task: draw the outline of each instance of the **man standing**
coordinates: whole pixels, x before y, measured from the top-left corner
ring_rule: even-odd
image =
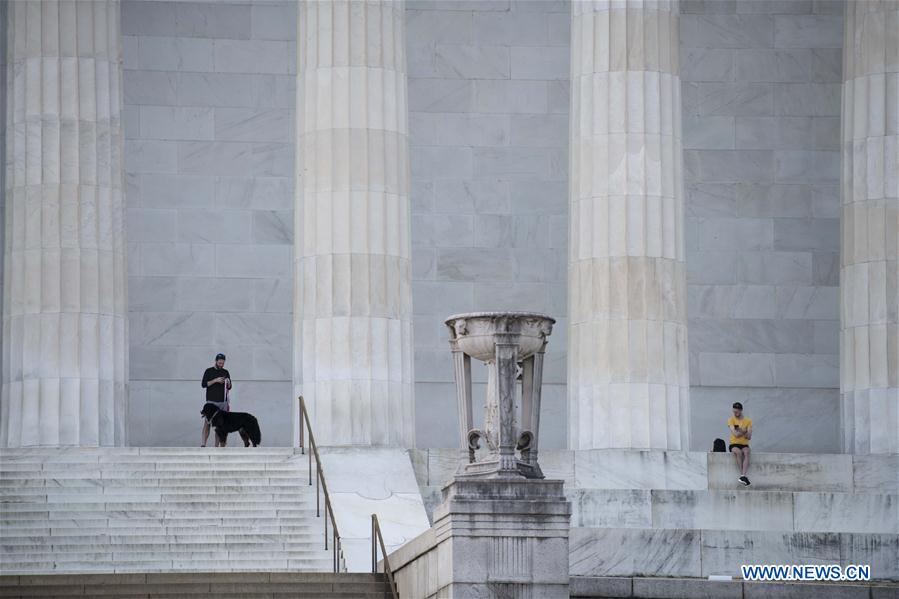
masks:
[[[746,475],[750,461],[750,449],[749,444],[752,434],[752,420],[743,415],[743,407],[740,402],[736,402],[732,405],[733,415],[727,419],[727,425],[730,431],[729,445],[729,449],[735,456],[740,475],[738,481],[745,486],[751,485],[750,481]]]
[[[201,382],[201,386],[206,389],[206,402],[214,405],[221,410],[226,411],[230,411],[228,399],[228,393],[232,387],[230,376],[229,372],[224,368],[226,357],[223,353],[218,353],[215,358],[214,366],[206,369]],[[201,447],[205,447],[207,442],[210,430],[210,425],[208,421],[204,419],[204,423],[202,431],[202,440]],[[218,439],[215,444],[218,446]]]

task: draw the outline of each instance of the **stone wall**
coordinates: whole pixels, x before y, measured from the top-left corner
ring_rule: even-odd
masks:
[[[755,423],[754,446],[765,451],[839,452],[839,238],[840,110],[842,2],[683,2],[681,20],[681,46],[684,153],[687,214],[687,255],[693,449],[706,449],[719,436],[731,402],[740,400]]]
[[[123,7],[131,317],[132,444],[194,444],[199,431],[194,413],[204,397],[197,381],[217,350],[225,351],[235,382],[235,408],[257,413],[269,443],[289,443],[292,208],[295,11],[292,2],[201,3],[124,0]],[[692,399],[693,449],[705,449],[722,431],[729,404],[739,398],[756,423],[755,447],[771,451],[838,451],[838,211],[841,3],[797,0],[778,2],[682,2],[681,24]],[[424,448],[456,445],[451,359],[442,320],[454,312],[491,309],[524,309],[548,312],[559,320],[549,342],[545,375],[543,448],[566,446],[566,358],[569,3],[564,1],[406,1],[410,112],[417,444]],[[485,372],[477,366],[475,395],[482,396]]]
[[[290,445],[292,269],[296,5],[292,1],[241,4],[124,1],[122,10],[131,329],[131,444],[136,445],[192,445],[199,442],[199,411],[205,395],[198,381],[218,350],[228,355],[227,367],[234,378],[233,409],[253,412],[259,419],[266,445]]]
[[[451,314],[476,310],[528,310],[548,313],[558,320],[548,344],[544,380],[541,447],[564,447],[566,442],[567,194],[569,39],[570,14],[568,2],[425,2],[407,1],[407,23],[412,191],[413,295],[418,446],[452,446],[457,443],[455,392],[444,319]],[[483,402],[486,369],[480,363],[473,367],[475,402]]]

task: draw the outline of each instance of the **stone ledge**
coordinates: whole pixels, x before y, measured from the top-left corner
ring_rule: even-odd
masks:
[[[899,486],[899,455],[871,455],[753,452],[750,473],[753,485],[747,488],[738,483],[733,458],[730,454],[684,451],[599,449],[595,450],[571,450],[545,449],[540,452],[541,465],[547,477],[564,480],[567,489],[678,490],[737,490],[743,492],[773,491],[794,492],[807,491],[818,492],[893,493]],[[417,473],[420,487],[440,487],[452,479],[458,465],[459,450],[455,448],[432,448],[416,451]]]
[[[874,578],[884,581],[899,581],[899,535],[864,533],[809,533],[778,531],[741,531],[698,529],[594,528],[572,527],[570,531],[570,568],[573,576],[604,577],[643,577],[698,578],[714,574],[739,575],[741,564],[794,563],[797,555],[802,556],[801,563],[824,564],[870,564]]]
[[[830,583],[781,583],[747,582],[741,580],[725,581],[711,581],[704,579],[690,578],[590,577],[572,577],[570,581],[570,594],[571,598],[610,599],[823,599],[899,599],[899,584],[860,583],[856,584]]]

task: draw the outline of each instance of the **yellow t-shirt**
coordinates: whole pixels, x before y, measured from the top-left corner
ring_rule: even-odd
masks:
[[[752,426],[752,420],[745,416],[739,419],[735,418],[734,416],[730,416],[727,421],[727,426],[729,427],[735,425],[744,431]],[[738,437],[731,433],[729,439],[729,444],[744,445],[749,445],[749,440],[745,437]]]

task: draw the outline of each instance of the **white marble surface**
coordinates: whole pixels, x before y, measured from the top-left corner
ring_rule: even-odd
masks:
[[[664,451],[592,450],[574,451],[575,469],[575,486],[579,488],[618,489],[706,489],[708,484],[706,454],[698,452]]]
[[[345,545],[347,568],[351,571],[371,571],[371,515],[377,513],[388,553],[431,527],[409,455],[405,450],[393,448],[320,447],[320,454],[340,533]]]
[[[691,394],[693,433],[692,445],[694,450],[709,451],[715,438],[728,439],[726,420],[730,413],[730,406],[735,400],[743,403],[745,413],[753,419],[753,451],[764,452],[814,454],[840,453],[839,432],[840,399],[838,389],[748,388],[720,387],[695,387]]]
[[[787,492],[761,491],[753,493],[734,491],[687,491],[653,490],[652,495],[652,521],[654,527],[665,529],[770,530],[790,531],[794,529],[794,494]]]
[[[739,475],[734,456],[728,453],[721,454],[711,453],[708,455],[709,471],[709,489],[748,490],[832,491],[847,492],[853,491],[853,456],[846,454],[776,454],[752,453],[750,470],[752,485],[747,489],[735,478]]]
[[[611,528],[572,528],[570,532],[570,572],[572,576],[652,576],[701,577],[700,536],[698,531],[688,530],[633,529]]]
[[[566,495],[572,505],[571,527],[622,528],[652,528],[652,510],[651,491],[647,490],[570,489]]]
[[[456,472],[459,466],[461,457],[461,451],[457,448],[452,447],[448,448],[431,448],[427,450],[428,476],[428,485],[435,486],[441,487],[449,482]]]
[[[889,579],[899,579],[899,534],[878,534],[852,533],[840,535],[840,556],[842,565],[853,564],[871,564],[872,570],[877,576]]]
[[[803,345],[802,353],[836,355],[838,317],[832,302],[840,271],[835,225],[841,209],[832,156],[838,153],[841,48],[833,46],[834,4],[801,2],[802,11],[785,30],[782,4],[752,3],[753,14],[717,14],[730,3],[690,3],[679,17],[685,34],[680,41],[686,192],[686,234],[691,348],[710,354],[764,353],[766,365],[787,346]],[[534,308],[560,317],[567,312],[568,185],[566,125],[570,105],[568,55],[571,3],[514,2],[495,4],[419,2],[406,6],[409,81],[412,214],[428,224],[412,231],[416,372],[435,373],[446,350],[439,320],[448,313],[499,306]],[[285,313],[292,311],[291,239],[284,247],[285,232],[255,225],[269,211],[292,211],[294,179],[290,138],[295,105],[294,53],[271,41],[292,43],[296,36],[295,2],[265,2],[203,6],[204,23],[178,26],[170,3],[126,3],[122,18],[126,138],[141,142],[130,154],[128,204],[141,211],[244,211],[252,242],[195,244],[191,251],[170,252],[162,241],[130,244],[131,274],[149,282],[130,296],[139,306],[156,276],[177,276],[184,285],[198,277],[235,278],[231,290],[253,277],[253,287],[279,282],[290,286]],[[809,390],[801,403],[792,391],[767,395],[757,407],[772,417],[766,451],[841,451],[834,389]],[[418,445],[446,445],[456,437],[443,434],[445,419],[455,420],[454,403],[434,402],[425,378],[417,374]],[[555,413],[562,419],[552,433],[554,446],[567,446],[566,347],[551,346]],[[720,429],[720,420],[694,408],[694,449],[704,450]],[[509,52],[509,79],[473,79],[479,58],[503,56]],[[152,128],[169,107],[176,119],[199,115],[189,131],[200,139],[186,141],[187,131]],[[238,73],[215,63],[217,43],[219,59],[235,54],[270,58]],[[792,435],[805,410],[818,407],[827,414],[809,435]],[[801,384],[805,384],[801,362],[787,358],[776,366]],[[507,282],[489,279],[493,259],[514,269]],[[738,388],[710,388],[725,407],[742,394]],[[283,372],[257,368],[255,360],[247,373],[285,381]],[[242,157],[253,152],[274,160],[237,160],[223,148],[232,143]],[[128,229],[138,235],[156,234],[149,218]],[[522,240],[540,244],[540,256],[522,253]],[[201,160],[205,151],[228,161],[223,175],[214,160]],[[805,180],[786,183],[775,179],[789,169]],[[756,349],[718,350],[722,340]],[[779,43],[808,46],[772,49],[776,21]],[[821,157],[827,172],[810,168],[809,157]],[[836,365],[826,359],[808,374],[816,375]],[[269,312],[259,297],[247,312]],[[458,239],[435,222],[452,221]],[[692,384],[701,383],[697,359]],[[162,361],[157,373],[168,372],[170,361]],[[262,244],[279,246],[277,251],[255,249]],[[147,112],[146,139],[139,122]],[[489,250],[490,261],[471,258]],[[190,353],[194,346],[181,345],[178,354]],[[144,366],[130,378],[143,381]],[[516,173],[517,161],[532,171]],[[178,236],[178,226],[160,234]],[[787,32],[802,30],[794,43]],[[691,403],[703,388],[692,387]]]
[[[259,416],[265,443],[289,447],[293,441],[292,335],[289,324],[293,298],[294,85],[296,2],[248,2],[240,6],[214,3],[181,7],[167,1],[151,4],[126,1],[122,11],[126,163],[129,245],[129,297],[132,327],[130,354],[131,407],[139,416],[129,419],[135,445],[198,445],[200,426],[192,421],[204,394],[198,380],[217,352],[225,353],[235,383],[236,408]],[[282,39],[285,24],[291,39]]]
[[[840,563],[841,553],[841,535],[834,533],[816,533],[781,531],[703,530],[701,538],[702,576],[719,575],[741,576],[740,566],[746,564],[778,563],[789,564],[793,563],[824,564]],[[863,560],[855,563],[868,563]]]
[[[853,477],[854,487],[857,492],[890,493],[899,493],[899,455],[867,455],[853,455]]]
[[[899,494],[859,494],[794,492],[794,528],[798,531],[822,531],[862,533],[886,533],[899,535]]]

